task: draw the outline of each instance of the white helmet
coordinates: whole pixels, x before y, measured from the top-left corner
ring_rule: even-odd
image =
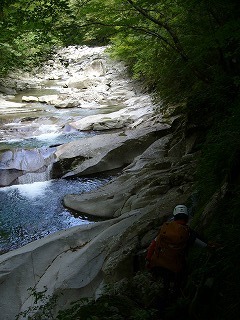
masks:
[[[178,214],[186,214],[184,215],[188,216],[188,210],[186,206],[184,205],[178,205],[174,208],[173,212],[173,216],[176,216]]]

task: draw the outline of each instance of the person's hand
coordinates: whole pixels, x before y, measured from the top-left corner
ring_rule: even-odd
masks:
[[[217,243],[210,241],[209,243],[208,241],[207,248],[211,251],[212,251],[222,248],[223,246],[218,243]]]
[[[211,241],[210,240],[207,244],[208,248],[215,248],[215,243],[214,243]]]

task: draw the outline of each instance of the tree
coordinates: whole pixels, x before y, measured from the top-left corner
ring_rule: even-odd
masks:
[[[79,24],[79,30],[85,30],[85,40],[108,38],[112,40],[114,55],[126,60],[136,78],[144,78],[152,88],[156,87],[162,96],[185,100],[195,91],[198,93],[211,87],[213,91],[217,89],[217,95],[221,91],[228,91],[230,86],[233,94],[236,89],[236,85],[239,81],[238,77],[239,67],[238,55],[239,51],[239,6],[237,0],[231,0],[226,3],[224,0],[214,1],[181,0],[172,1],[168,0],[155,1],[151,0],[142,0],[138,1],[132,0],[75,0],[74,5]],[[171,93],[168,91],[171,86]]]
[[[55,44],[60,43],[61,37],[59,30],[60,25],[69,19],[71,11],[70,10],[68,0],[39,0],[35,1],[25,0],[3,0],[0,5],[0,74],[3,75],[7,73],[11,68],[18,66],[31,66],[35,62]]]

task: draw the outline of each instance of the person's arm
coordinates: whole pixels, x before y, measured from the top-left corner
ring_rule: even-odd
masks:
[[[202,247],[203,248],[208,246],[208,244],[198,238],[196,238],[194,244],[195,245],[199,246],[197,247]]]
[[[203,238],[201,238],[199,234],[193,230],[191,228],[190,231],[190,245],[192,245],[192,244],[202,248],[210,248],[208,249],[216,248],[218,245],[215,244],[210,242],[205,242]]]
[[[208,244],[202,239],[198,233],[191,229],[190,230],[189,245],[198,245],[196,246],[201,247],[203,248],[208,246]]]

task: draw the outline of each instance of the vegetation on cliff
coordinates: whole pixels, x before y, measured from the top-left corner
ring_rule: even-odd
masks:
[[[27,0],[2,0],[0,4],[0,76],[4,76],[11,70],[14,68],[31,68],[38,63],[46,59],[46,55],[50,53],[54,46],[63,44],[62,39],[61,25],[62,21],[66,24],[70,17],[69,1],[63,0],[50,0],[52,1],[42,0],[33,1]]]
[[[188,117],[188,130],[196,130],[200,136],[198,148],[202,153],[197,175],[196,188],[198,193],[197,211],[194,220],[195,225],[201,225],[202,219],[201,214],[213,195],[225,184],[227,189],[223,197],[216,205],[202,231],[206,236],[220,243],[222,248],[213,253],[193,252],[190,258],[190,267],[189,280],[181,301],[175,305],[174,318],[181,313],[184,319],[229,319],[238,318],[239,303],[238,296],[240,281],[238,271],[236,267],[239,263],[239,221],[240,191],[239,186],[240,178],[239,165],[240,143],[240,114],[239,91],[240,79],[239,75],[240,67],[239,57],[240,51],[240,6],[237,0],[219,0],[207,1],[187,0],[163,1],[143,0],[71,0],[51,1],[9,0],[0,3],[0,71],[2,75],[15,66],[30,66],[41,58],[55,45],[111,43],[111,56],[126,61],[133,77],[144,81],[148,89],[156,93],[156,98],[160,97],[166,104],[181,103]],[[154,313],[144,314],[144,304],[135,308],[135,302],[128,303],[135,311],[129,319],[154,319]],[[123,319],[116,314],[116,318],[103,315],[101,319]],[[81,319],[99,319],[95,314]],[[118,307],[113,303],[112,307],[115,311]],[[122,304],[126,305],[126,300],[122,299]],[[107,307],[103,297],[103,306]],[[72,319],[67,316],[63,319]]]

